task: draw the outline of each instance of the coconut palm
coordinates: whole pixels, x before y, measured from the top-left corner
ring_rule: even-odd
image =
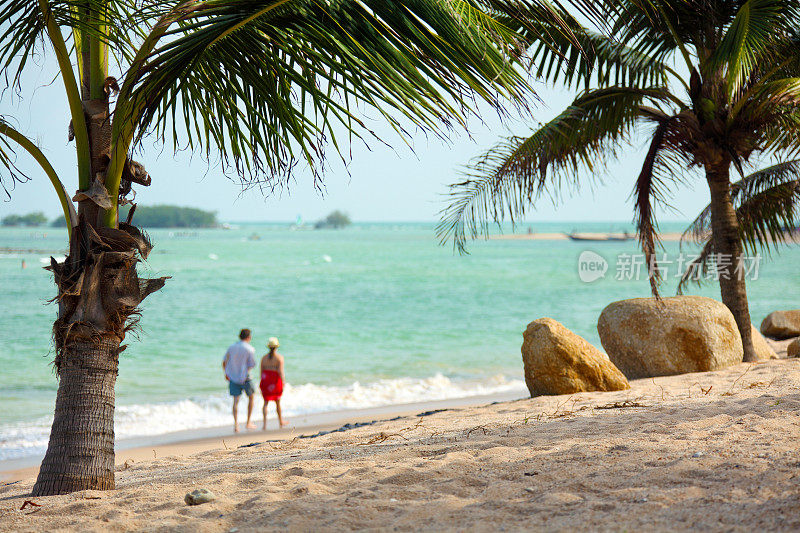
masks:
[[[377,139],[357,112],[366,109],[390,125],[403,139],[410,127],[444,136],[450,128],[464,125],[477,99],[499,110],[508,98],[518,100],[528,91],[524,79],[509,63],[518,53],[518,36],[490,16],[502,3],[494,0],[161,0],[0,0],[0,70],[18,92],[30,59],[42,51],[54,54],[72,123],[47,125],[63,129],[75,143],[78,192],[70,198],[62,178],[40,149],[5,116],[0,122],[0,161],[6,170],[4,181],[25,179],[15,165],[15,150],[21,149],[32,156],[52,183],[66,217],[70,249],[65,261],[50,263],[57,287],[58,317],[54,324],[55,368],[60,380],[50,441],[33,493],[41,495],[114,487],[114,386],[126,331],[133,327],[143,299],[164,285],[166,278],[139,279],[136,264],[147,257],[152,243],[133,224],[134,208],[123,222],[118,220],[118,206],[130,202],[131,184],[148,185],[151,180],[143,166],[129,158],[148,134],[174,147],[220,157],[222,165],[246,185],[271,189],[286,183],[298,162],[311,169],[316,183],[321,177],[327,145],[340,155],[343,141]]]
[[[584,17],[594,22],[595,29],[586,28],[564,14],[579,45],[565,38],[550,47],[535,45],[530,51],[532,73],[580,91],[571,105],[554,119],[540,126],[530,135],[505,139],[471,164],[465,180],[451,186],[451,201],[443,212],[438,231],[443,241],[451,239],[462,250],[467,238],[487,233],[487,222],[519,217],[543,195],[557,200],[561,188],[579,186],[578,169],[598,172],[649,129],[649,147],[633,190],[638,239],[647,260],[652,292],[656,297],[661,279],[655,255],[659,246],[654,208],[667,205],[672,188],[702,172],[710,192],[711,204],[693,227],[694,235],[709,237],[702,260],[692,265],[694,270],[715,261],[723,301],[731,310],[741,333],[746,362],[754,357],[744,275],[744,252],[784,239],[781,227],[795,220],[798,197],[793,185],[797,168],[789,162],[732,184],[731,168],[743,176],[744,168],[766,158],[789,160],[800,150],[800,2],[793,0],[628,0],[612,2],[577,2]]]

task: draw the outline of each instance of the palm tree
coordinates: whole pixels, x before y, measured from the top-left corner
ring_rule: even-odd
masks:
[[[134,208],[123,222],[118,220],[118,206],[129,202],[130,184],[149,185],[150,176],[130,155],[147,135],[209,156],[218,153],[225,168],[236,172],[243,185],[272,189],[286,182],[299,161],[311,168],[315,181],[321,178],[326,144],[340,154],[343,139],[377,139],[356,111],[372,109],[403,138],[409,125],[439,135],[464,123],[476,98],[501,111],[506,98],[520,100],[528,91],[524,78],[511,66],[520,46],[516,34],[489,16],[501,4],[493,0],[203,0],[0,0],[0,71],[18,90],[29,60],[42,49],[54,53],[71,116],[68,136],[75,141],[78,192],[71,198],[59,175],[41,150],[6,117],[0,119],[0,161],[6,169],[5,181],[23,178],[14,164],[16,148],[31,154],[52,183],[67,220],[69,251],[66,261],[50,263],[57,287],[58,317],[54,324],[55,368],[60,380],[50,441],[33,493],[43,495],[114,487],[114,386],[126,332],[135,325],[141,300],[164,285],[166,278],[139,279],[135,265],[149,254],[152,244],[133,224]]]
[[[516,219],[544,195],[556,200],[562,186],[578,186],[578,170],[599,171],[646,128],[651,129],[650,145],[634,187],[635,217],[639,241],[647,260],[652,293],[657,297],[661,277],[655,257],[659,245],[654,207],[668,203],[670,188],[692,177],[694,168],[704,172],[712,202],[694,226],[697,235],[709,237],[703,260],[692,268],[716,261],[722,299],[732,312],[742,336],[745,362],[754,358],[744,274],[744,251],[784,239],[780,222],[795,221],[798,198],[796,189],[792,189],[797,167],[789,163],[731,184],[731,167],[744,176],[744,167],[760,158],[790,158],[800,150],[800,3],[796,0],[634,0],[573,3],[600,29],[590,30],[562,13],[576,38],[557,41],[550,48],[539,44],[530,49],[532,72],[539,76],[581,91],[568,108],[528,136],[505,139],[471,164],[465,180],[451,186],[451,203],[444,209],[438,231],[443,242],[452,238],[462,251],[467,238],[487,233],[489,220]]]

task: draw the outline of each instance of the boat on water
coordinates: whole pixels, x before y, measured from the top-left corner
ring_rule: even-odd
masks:
[[[572,233],[564,233],[570,240],[577,241],[606,242],[623,242],[633,240],[635,236],[627,232],[619,234],[599,234],[587,233],[581,234],[573,231]]]

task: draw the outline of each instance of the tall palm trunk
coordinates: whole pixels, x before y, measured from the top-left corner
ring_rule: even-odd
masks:
[[[755,354],[752,338],[752,329],[746,290],[743,250],[739,234],[739,225],[730,194],[730,179],[729,174],[730,162],[725,163],[706,169],[706,176],[710,189],[711,199],[712,235],[722,301],[729,308],[733,315],[741,335],[744,352],[744,361],[755,361]]]
[[[73,229],[68,256],[62,264],[51,258],[51,267],[58,290],[59,315],[53,327],[56,351],[55,366],[60,380],[56,398],[55,413],[48,448],[33,490],[34,495],[59,494],[88,489],[114,489],[114,388],[117,375],[119,354],[126,348],[121,344],[140,303],[147,295],[163,286],[166,278],[139,280],[136,268],[139,259],[147,257],[151,248],[149,241],[136,227],[114,220],[111,228],[101,222],[104,210],[111,208],[111,199],[104,183],[112,138],[109,114],[107,71],[107,53],[95,37],[81,40],[83,63],[81,96],[89,142],[90,172],[88,186],[78,192],[78,225]]]
[[[47,452],[41,466],[38,478],[33,490],[34,496],[60,494],[87,489],[105,490],[114,488],[114,386],[117,374],[120,340],[117,336],[100,337],[95,339],[79,340],[73,335],[63,350],[58,368],[60,381],[57,395],[54,420]]]

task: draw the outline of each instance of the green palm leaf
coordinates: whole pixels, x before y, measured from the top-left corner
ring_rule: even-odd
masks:
[[[800,180],[796,179],[769,188],[745,200],[737,210],[737,217],[739,221],[741,239],[744,249],[753,253],[760,251],[768,253],[777,245],[787,242],[788,236],[787,229],[792,231],[798,226],[800,211]]]
[[[476,2],[415,0],[396,2],[340,0],[215,1],[199,3],[180,17],[180,23],[166,32],[160,45],[126,78],[120,98],[129,100],[128,115],[120,118],[136,122],[140,140],[149,130],[164,138],[169,133],[177,146],[223,154],[224,166],[235,168],[246,183],[257,183],[261,176],[287,178],[298,160],[305,160],[315,174],[324,158],[323,144],[328,140],[339,150],[338,135],[371,135],[369,124],[352,113],[355,108],[373,110],[403,136],[407,122],[429,132],[463,123],[471,110],[471,99],[477,96],[500,110],[503,97],[521,97],[526,88],[523,78],[508,64],[509,57],[517,53],[518,40],[514,33],[485,16]]]
[[[0,187],[9,200],[11,199],[10,191],[19,183],[24,183],[30,179],[24,172],[20,170],[16,163],[17,157],[16,151],[8,138],[4,135],[0,135],[0,167],[5,171],[0,173]],[[9,123],[6,117],[0,116],[0,131],[7,127]]]
[[[639,107],[644,101],[665,102],[671,95],[658,88],[639,89],[626,87],[613,87],[588,92],[579,97],[560,115],[543,125],[529,137],[512,137],[494,146],[472,164],[467,174],[467,180],[451,185],[448,205],[443,211],[437,234],[441,242],[453,239],[455,248],[463,252],[467,237],[473,238],[487,233],[489,221],[499,222],[507,215],[513,221],[524,214],[527,206],[547,193],[555,202],[563,187],[576,187],[579,169],[586,168],[591,174],[604,167],[606,161],[614,157],[619,144],[626,140],[640,114]]]
[[[707,75],[724,65],[727,71],[726,88],[729,99],[746,81],[777,36],[790,29],[791,24],[796,24],[800,13],[795,2],[783,0],[748,0],[741,6],[714,53],[709,59],[707,71],[702,74]]]
[[[604,85],[631,86],[650,86],[665,83],[667,75],[671,70],[665,63],[639,50],[628,47],[601,34],[580,28],[571,28],[571,34],[555,33],[546,40],[539,40],[532,48],[529,54],[530,64],[537,66],[531,70],[540,79],[569,86],[588,88],[589,84],[594,81]]]
[[[138,5],[133,1],[85,0],[48,0],[47,5],[56,25],[71,32],[74,47],[80,49],[80,35],[97,37],[111,47],[119,60],[129,57],[133,50],[135,36],[141,37],[145,22],[151,19],[159,9],[152,1]],[[41,44],[46,28],[39,4],[36,0],[0,0],[0,69],[11,74],[8,78],[11,83],[19,85],[21,75],[30,59],[42,51]],[[102,12],[104,18],[102,26],[98,22],[97,14]],[[80,54],[76,54],[78,66],[82,61]]]

